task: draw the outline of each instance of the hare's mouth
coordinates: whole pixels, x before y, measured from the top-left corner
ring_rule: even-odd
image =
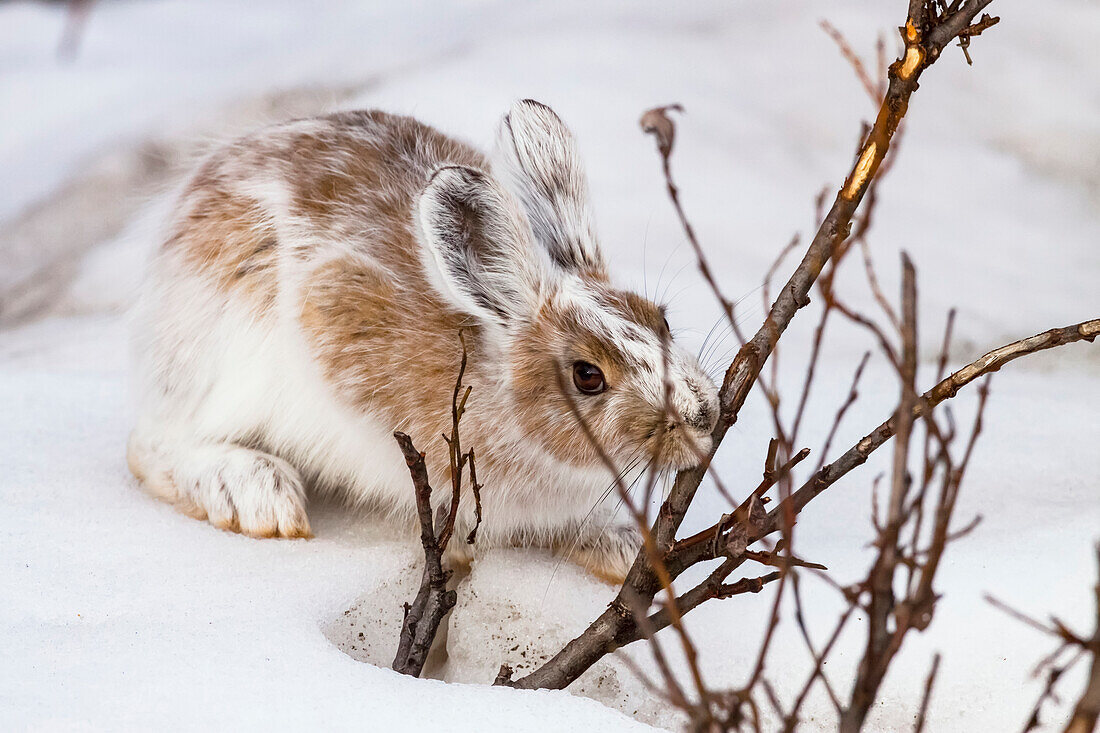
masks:
[[[704,461],[709,454],[712,442],[710,434],[695,430],[683,424],[674,424],[669,426],[659,435],[653,436],[653,451],[658,454],[657,463],[663,468],[678,470],[693,467]]]

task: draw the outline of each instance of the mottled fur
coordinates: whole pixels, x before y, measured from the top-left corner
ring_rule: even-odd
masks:
[[[451,397],[461,352],[458,334],[462,329],[470,356],[465,381],[473,389],[462,425],[463,442],[477,450],[485,517],[478,544],[540,544],[570,552],[603,577],[621,577],[637,547],[637,534],[608,524],[607,507],[586,521],[611,479],[574,419],[558,384],[571,385],[571,365],[580,359],[601,367],[611,388],[597,396],[574,393],[571,398],[610,454],[624,464],[661,446],[660,466],[683,466],[707,447],[716,412],[716,392],[693,358],[671,343],[660,308],[643,298],[611,287],[594,234],[584,175],[571,135],[554,113],[536,102],[520,102],[502,122],[494,165],[478,152],[412,119],[375,112],[350,112],[276,126],[228,145],[205,161],[187,187],[142,295],[137,330],[141,412],[128,449],[131,469],[151,493],[221,527],[257,536],[306,536],[310,531],[305,509],[306,489],[385,509],[403,521],[411,521],[414,499],[410,478],[391,432],[403,429],[425,453],[434,486],[447,486],[446,451],[439,436],[449,430]],[[668,361],[675,421],[664,412],[663,361]],[[472,500],[463,500],[460,531],[472,524]]]

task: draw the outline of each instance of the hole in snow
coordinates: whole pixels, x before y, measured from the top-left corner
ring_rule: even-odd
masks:
[[[574,566],[538,550],[496,549],[478,554],[468,573],[456,579],[457,603],[441,629],[422,676],[460,683],[491,684],[503,662],[510,664],[518,677],[532,670],[559,649],[603,610],[614,595],[614,589]],[[401,551],[400,561],[386,568],[372,568],[372,586],[321,627],[326,637],[341,651],[358,661],[389,668],[396,652],[403,616],[403,604],[411,600],[418,590],[423,566],[411,539],[408,552]],[[679,727],[674,712],[648,693],[622,660],[613,655],[599,662],[568,689],[573,693],[594,699],[652,725]],[[643,648],[631,657],[647,669],[648,655]]]

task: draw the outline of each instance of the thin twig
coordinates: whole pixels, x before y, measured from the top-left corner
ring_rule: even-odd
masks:
[[[845,37],[833,26],[826,20],[822,19],[818,23],[837,45],[841,53],[851,66],[863,88],[871,99],[872,103],[877,104],[881,98],[880,91],[875,83],[871,80],[861,59],[853,50]]]
[[[934,684],[941,660],[941,653],[935,653],[933,660],[925,685],[918,716],[913,733],[922,733],[924,729],[926,720],[927,712]]]
[[[437,537],[437,530],[433,525],[431,502],[432,489],[429,483],[423,455],[416,449],[410,437],[402,432],[395,432],[394,436],[402,450],[413,480],[418,514],[421,528],[421,539],[426,561],[423,579],[419,590],[412,604],[406,604],[398,650],[393,663],[393,670],[414,676],[420,675],[440,623],[444,617],[455,605],[457,598],[454,590],[448,590],[447,585],[451,573],[443,568],[442,559],[445,546]]]
[[[406,604],[398,649],[392,666],[395,671],[414,676],[420,676],[442,620],[456,604],[456,591],[447,588],[452,572],[444,567],[444,554],[454,531],[461,492],[463,467],[469,465],[476,505],[476,522],[466,541],[472,543],[481,520],[480,486],[477,482],[473,449],[463,455],[459,427],[472,389],[462,383],[467,364],[467,351],[463,332],[459,331],[458,335],[462,350],[460,364],[452,396],[452,433],[443,437],[449,450],[452,492],[448,509],[433,521],[432,497],[424,454],[417,450],[409,436],[399,431],[394,434],[411,474],[425,559],[425,567],[419,591],[411,604]]]

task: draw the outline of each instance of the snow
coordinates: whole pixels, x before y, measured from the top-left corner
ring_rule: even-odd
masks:
[[[899,22],[901,3],[697,3],[673,9],[658,3],[266,3],[152,1],[96,3],[77,60],[65,65],[53,56],[64,13],[53,5],[19,2],[0,5],[0,351],[0,549],[1,727],[6,729],[276,727],[547,730],[623,730],[678,722],[617,658],[603,661],[568,694],[488,688],[501,661],[517,666],[557,649],[601,610],[614,590],[540,552],[501,549],[478,558],[462,582],[445,649],[429,670],[436,679],[413,680],[388,671],[403,603],[420,577],[412,539],[331,507],[312,507],[313,541],[254,541],[191,520],[137,491],[122,458],[129,422],[125,309],[180,169],[211,142],[274,119],[356,104],[410,113],[485,147],[510,100],[529,96],[551,103],[575,130],[587,162],[603,241],[619,280],[671,301],[671,322],[689,343],[700,344],[718,314],[697,276],[666,197],[653,144],[636,129],[639,113],[653,105],[681,101],[674,169],[688,213],[747,329],[762,316],[759,279],[794,231],[809,232],[816,192],[839,183],[871,106],[816,20],[824,13],[865,54]],[[1088,0],[1051,0],[1041,8],[1005,3],[1002,24],[972,44],[973,68],[951,51],[925,76],[913,102],[897,164],[884,184],[871,243],[886,290],[895,293],[897,252],[908,250],[919,267],[926,384],[946,308],[959,305],[955,365],[1008,340],[1100,315],[1100,97],[1100,68],[1093,51],[1100,13]],[[944,653],[929,726],[936,731],[1020,728],[1042,686],[1029,673],[1051,643],[985,604],[985,591],[1040,617],[1053,613],[1084,632],[1092,622],[1092,543],[1100,538],[1100,351],[1077,344],[1061,352],[1015,362],[996,376],[985,427],[959,503],[960,524],[980,512],[982,525],[950,550],[937,587],[944,595],[930,630],[910,637],[888,678],[869,728],[886,731],[910,726],[931,656]],[[848,583],[862,576],[869,561],[869,488],[885,454],[812,503],[798,529],[798,549]],[[768,593],[705,605],[689,616],[708,682],[717,688],[745,681],[770,604]],[[805,440],[816,449],[868,339],[856,329],[838,328],[824,356]],[[755,486],[771,427],[760,400],[750,400],[717,460],[728,486]],[[886,416],[895,388],[885,365],[875,361],[835,444],[841,450]],[[808,661],[788,613],[769,663],[769,677],[785,700],[799,688]],[[815,319],[806,313],[785,338],[780,375],[793,395]],[[807,582],[810,631],[823,640],[840,607],[833,590]],[[849,632],[828,671],[839,685],[857,661],[862,639]],[[849,302],[873,310],[857,262],[839,280]],[[685,529],[701,527],[725,508],[714,492],[703,491]],[[830,718],[827,698],[809,703],[810,728]],[[708,359],[717,368],[731,356],[727,337]],[[959,424],[970,420],[974,395],[960,395]],[[1080,675],[1062,683],[1066,700],[1080,690]],[[648,651],[638,646],[632,658],[652,673]]]

